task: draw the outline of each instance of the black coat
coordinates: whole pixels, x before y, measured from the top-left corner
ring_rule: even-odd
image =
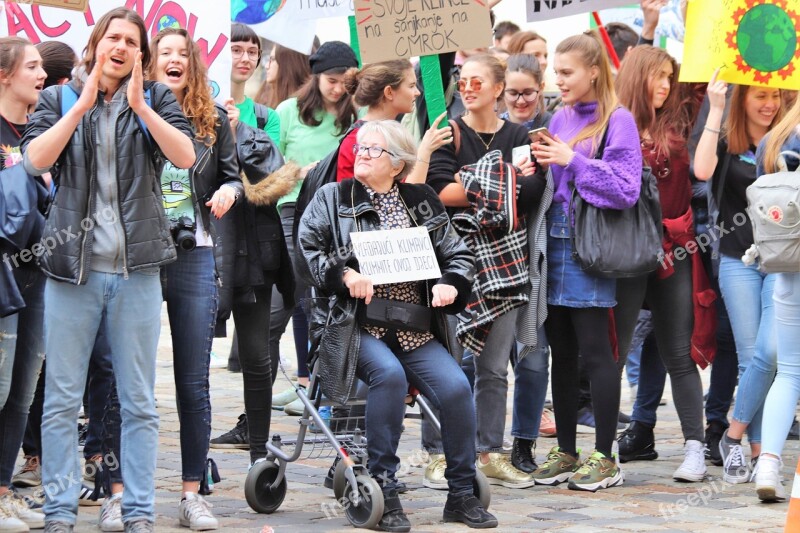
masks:
[[[303,215],[298,232],[297,274],[318,290],[320,297],[312,299],[309,308],[309,335],[311,342],[311,358],[319,357],[322,388],[328,398],[343,403],[348,397],[353,381],[360,342],[356,315],[357,307],[364,302],[351,298],[343,280],[343,270],[346,265],[358,271],[358,262],[352,250],[350,232],[356,231],[355,220],[357,215],[361,231],[380,230],[379,217],[371,202],[364,186],[356,180],[348,179],[338,183],[327,184],[319,190]],[[428,284],[428,291],[435,283],[453,285],[459,291],[455,302],[448,306],[434,309],[431,331],[438,340],[453,353],[457,352],[456,339],[448,331],[443,313],[458,314],[465,308],[470,295],[475,263],[474,256],[452,227],[444,207],[433,189],[426,185],[399,183],[399,193],[417,224],[427,227],[442,274],[440,279]]]
[[[161,154],[153,154],[150,145],[131,108],[127,106],[116,119],[116,161],[121,223],[125,233],[126,272],[131,272],[163,265],[176,260],[176,253],[163,207],[161,186],[156,165]],[[81,224],[94,213],[97,178],[95,174],[94,154],[95,116],[102,112],[96,104],[82,119],[51,171],[58,188],[46,222],[43,239],[55,239],[60,244],[39,259],[42,270],[51,278],[76,284],[83,284],[87,281],[91,256],[93,233],[91,229],[82,233]],[[26,127],[21,143],[23,153],[30,142],[61,119],[61,86],[52,86],[42,92],[35,111]],[[155,82],[145,82],[145,89],[151,89],[151,107],[166,121],[188,136],[192,136],[191,127],[172,93],[165,85]],[[63,238],[62,232],[68,229],[80,236]],[[74,81],[71,85],[79,95],[83,88]]]

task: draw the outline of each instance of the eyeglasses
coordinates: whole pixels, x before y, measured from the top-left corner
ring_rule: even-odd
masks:
[[[521,92],[511,89],[507,89],[504,91],[505,99],[511,102],[517,102],[520,97],[526,102],[529,103],[534,102],[538,98],[539,90],[531,89],[526,89]]]
[[[397,157],[393,153],[379,146],[375,145],[369,147],[356,144],[353,147],[353,151],[354,155],[361,155],[365,152],[370,156],[368,157],[375,159],[380,157],[384,152],[392,156]]]
[[[235,61],[239,59],[246,53],[248,59],[255,62],[259,61],[261,53],[258,48],[251,48],[246,50],[238,46],[231,46],[231,53],[232,57]]]
[[[268,68],[270,66],[272,62],[276,62],[277,63],[275,56],[270,55],[268,58],[267,65]]]
[[[465,90],[469,90],[477,92],[481,90],[483,82],[483,80],[479,78],[463,78],[458,81],[457,86],[459,92],[464,92]]]

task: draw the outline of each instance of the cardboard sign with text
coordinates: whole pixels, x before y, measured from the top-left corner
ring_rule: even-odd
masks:
[[[87,10],[89,0],[13,0],[17,3],[22,4],[29,4],[68,9],[84,12]]]
[[[375,285],[441,278],[441,274],[435,252],[426,227],[411,228],[350,233],[354,252],[359,262],[360,273],[370,278]]]
[[[417,56],[433,55],[465,49],[492,46],[492,30],[488,5],[482,0],[355,0],[355,13],[359,43],[363,63],[370,63]]]

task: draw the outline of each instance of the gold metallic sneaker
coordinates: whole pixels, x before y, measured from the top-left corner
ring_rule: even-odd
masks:
[[[476,462],[476,467],[484,473],[490,484],[501,485],[507,488],[527,488],[534,485],[535,481],[531,475],[519,470],[512,465],[509,456],[499,453],[489,453],[489,462],[486,464],[482,464],[480,456]]]
[[[443,454],[429,454],[430,461],[424,472],[423,486],[438,490],[448,490],[448,484],[445,478],[444,473],[447,466],[445,458]]]

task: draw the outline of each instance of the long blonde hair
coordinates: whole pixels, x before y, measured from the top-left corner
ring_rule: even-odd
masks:
[[[782,146],[796,130],[796,128],[800,122],[800,98],[798,98],[792,107],[777,124],[776,123],[764,140],[764,146],[762,166],[765,173],[777,172],[777,163]]]
[[[613,76],[604,46],[598,33],[594,29],[581,34],[569,37],[558,44],[555,54],[575,53],[587,68],[598,67],[598,75],[594,86],[598,104],[597,109],[596,120],[583,128],[569,143],[571,147],[586,139],[592,139],[592,153],[596,150],[599,140],[607,125],[611,115],[618,105],[618,101],[615,93]]]

